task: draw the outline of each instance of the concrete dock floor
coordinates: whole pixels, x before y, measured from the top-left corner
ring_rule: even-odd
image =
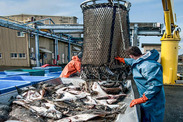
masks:
[[[183,84],[182,86],[178,85],[164,85],[165,95],[166,102],[165,107],[165,109],[164,122],[183,122]],[[135,93],[135,98],[138,98],[139,97],[137,89],[135,84],[133,80],[132,85],[133,89],[136,94]],[[140,121],[141,119],[140,106],[137,106],[138,113],[139,115],[138,114]]]
[[[165,107],[165,111],[164,122],[183,122],[183,86],[171,85],[164,85],[165,93],[166,102]]]

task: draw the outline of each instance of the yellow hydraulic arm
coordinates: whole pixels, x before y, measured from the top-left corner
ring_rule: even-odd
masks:
[[[172,0],[162,0],[163,7],[164,11],[164,16],[166,29],[164,34],[162,38],[161,39],[161,61],[163,68],[163,83],[166,84],[175,84],[175,80],[177,80],[177,73],[178,57],[178,53],[180,37],[179,35],[180,29],[175,23],[176,21],[176,16],[174,12],[174,1]]]

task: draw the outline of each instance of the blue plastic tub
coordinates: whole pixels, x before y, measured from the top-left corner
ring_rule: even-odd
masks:
[[[62,71],[57,71],[59,72],[54,72],[45,74],[45,76],[49,76],[57,78],[61,75]]]
[[[34,67],[31,69],[44,70],[45,70],[45,73],[57,72],[62,70],[62,68],[60,67],[55,66],[51,66],[49,67]]]
[[[53,79],[54,79],[54,77],[50,77],[38,76],[10,76],[12,77],[0,78],[0,80],[9,80],[13,81],[11,80],[18,81],[27,81],[31,82],[31,85],[36,84],[40,82],[47,81]]]
[[[27,72],[0,72],[0,78],[11,76],[21,75],[22,77],[22,75],[25,76],[29,76],[31,75]]]
[[[0,80],[0,94],[2,94],[16,90],[16,87],[20,88],[25,87],[31,85],[31,83],[27,81],[16,81],[8,80],[10,81],[5,80],[4,82],[4,80]]]
[[[27,72],[32,76],[44,76],[45,72],[44,70],[40,70],[26,69],[16,69],[12,70],[5,70],[5,72]]]

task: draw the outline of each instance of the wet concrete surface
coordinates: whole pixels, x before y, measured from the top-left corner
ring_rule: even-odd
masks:
[[[172,85],[166,85],[164,86],[165,92],[166,103],[165,106],[165,111],[164,122],[183,122],[183,84],[182,86]]]

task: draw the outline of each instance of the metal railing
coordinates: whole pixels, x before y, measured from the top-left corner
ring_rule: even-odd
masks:
[[[15,22],[17,23],[13,22],[10,22],[14,20],[9,21],[2,19],[0,19],[0,26],[12,29],[22,31],[20,32],[25,32],[33,34],[35,34],[39,33],[39,36],[41,36],[52,39],[57,39],[62,42],[66,43],[70,43],[74,45],[81,46],[81,44],[80,44],[69,42],[70,39],[69,38],[71,37],[65,38],[60,35],[60,36],[46,32],[42,31],[39,30],[25,25],[22,25],[22,22],[20,25],[20,22]]]

